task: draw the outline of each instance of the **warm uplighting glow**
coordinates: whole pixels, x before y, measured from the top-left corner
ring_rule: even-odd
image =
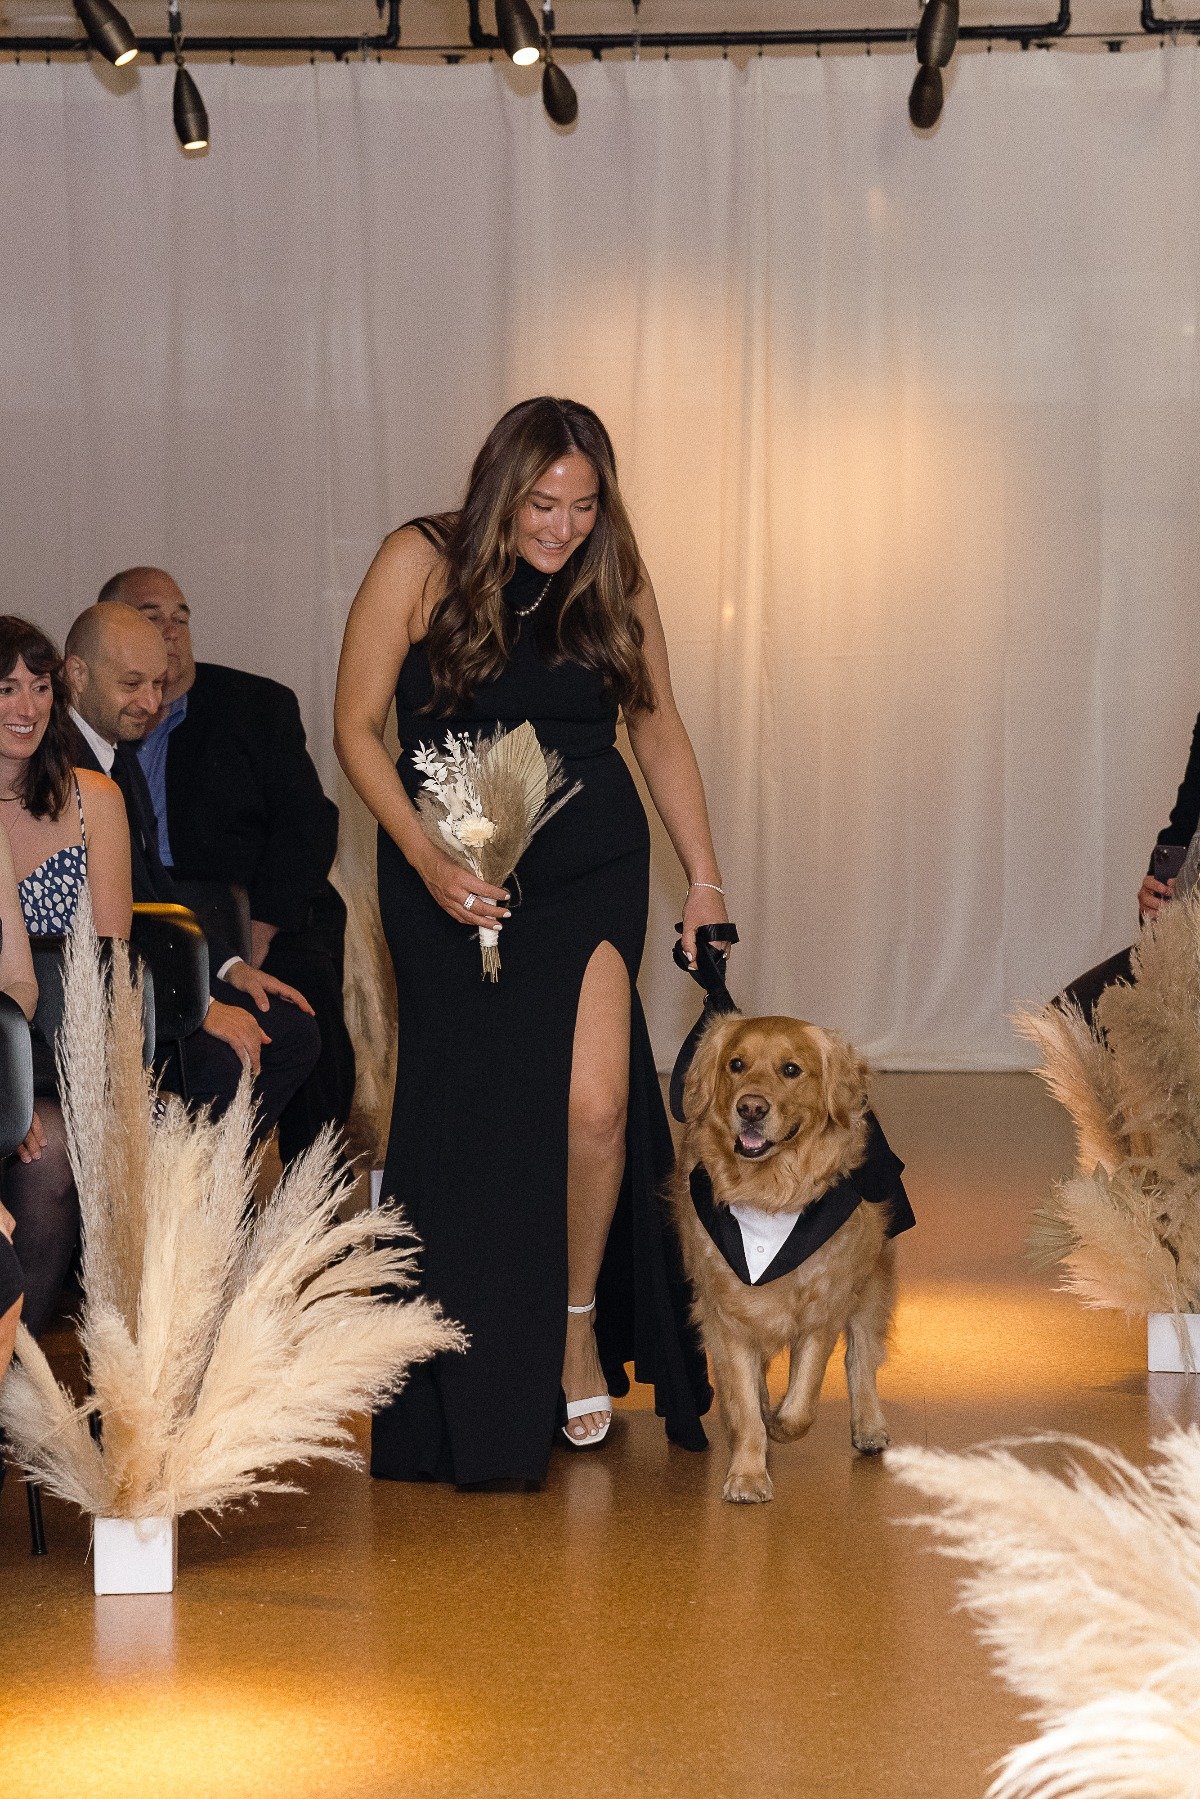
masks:
[[[20,1772],[20,1787],[31,1793],[106,1799],[130,1799],[141,1794],[167,1799],[257,1799],[285,1787],[290,1799],[338,1799],[349,1792],[370,1792],[379,1768],[370,1715],[337,1698],[285,1697],[271,1680],[243,1680],[236,1686],[204,1682],[179,1683],[159,1678],[132,1686],[120,1683],[96,1690],[86,1699],[77,1689],[47,1685],[32,1689],[26,1705],[6,1709],[4,1736],[6,1765]],[[433,1761],[432,1737],[422,1723],[411,1724],[404,1710],[388,1707],[388,1730],[401,1762],[413,1770]]]

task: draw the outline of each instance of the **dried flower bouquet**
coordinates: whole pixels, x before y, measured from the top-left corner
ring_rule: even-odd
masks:
[[[560,755],[543,749],[531,724],[526,722],[514,729],[477,739],[447,731],[442,750],[422,743],[413,753],[414,764],[424,778],[416,803],[428,837],[487,885],[502,885],[512,874],[535,834],[582,788],[580,781],[567,788]],[[481,925],[478,932],[484,977],[494,982],[500,977],[499,933],[493,926]]]
[[[1143,931],[1133,954],[1133,982],[1113,985],[1102,995],[1091,1027],[1078,1011],[1051,1006],[1016,1019],[1017,1026],[1042,1052],[1041,1077],[1071,1115],[1077,1135],[1077,1172],[1057,1187],[1035,1226],[1034,1245],[1047,1261],[1061,1263],[1064,1284],[1090,1305],[1139,1313],[1200,1311],[1200,897],[1172,900]]]
[[[66,952],[64,1025],[59,1039],[60,1086],[83,1223],[83,1304],[79,1333],[93,1397],[80,1405],[58,1384],[35,1340],[22,1330],[13,1366],[0,1391],[0,1417],[14,1459],[48,1490],[98,1517],[142,1519],[221,1510],[262,1491],[296,1491],[271,1471],[320,1458],[357,1462],[347,1415],[376,1406],[400,1387],[410,1366],[440,1351],[465,1347],[464,1334],[425,1299],[392,1300],[385,1293],[411,1283],[415,1243],[393,1213],[383,1237],[377,1215],[335,1216],[349,1185],[329,1132],[292,1164],[257,1217],[250,1207],[259,1162],[249,1143],[253,1119],[248,1076],[222,1120],[190,1115],[174,1096],[158,1097],[142,1062],[141,1001],[122,945],[115,946],[110,982],[86,906]],[[99,1444],[88,1432],[93,1411],[102,1421]]]

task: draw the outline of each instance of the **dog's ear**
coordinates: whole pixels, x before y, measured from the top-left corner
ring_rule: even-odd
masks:
[[[818,1035],[821,1052],[823,1097],[825,1109],[831,1121],[840,1128],[848,1128],[865,1107],[866,1097],[867,1065],[849,1043],[837,1035],[821,1031]]]
[[[715,1017],[700,1039],[685,1079],[683,1091],[683,1108],[685,1120],[690,1124],[713,1105],[725,1045],[736,1028],[742,1021],[738,1014]]]

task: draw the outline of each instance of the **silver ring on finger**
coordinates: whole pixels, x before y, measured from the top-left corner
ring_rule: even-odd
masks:
[[[462,903],[464,910],[470,910],[474,907],[478,900],[479,896],[472,892],[467,894]]]

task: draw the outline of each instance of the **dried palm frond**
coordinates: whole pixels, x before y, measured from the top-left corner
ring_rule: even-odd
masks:
[[[415,804],[427,835],[442,850],[486,884],[499,886],[508,880],[536,834],[582,788],[579,781],[568,787],[560,754],[543,749],[529,721],[511,730],[500,729],[490,737],[470,738],[466,733],[447,732],[442,750],[421,743],[413,754],[414,764],[424,778]],[[500,969],[497,928],[481,924],[479,931],[484,977],[496,982]]]
[[[346,1025],[354,1047],[356,1070],[353,1110],[348,1133],[356,1148],[361,1146],[374,1166],[382,1166],[389,1133],[397,1065],[397,1001],[394,972],[379,913],[374,876],[362,858],[344,846],[331,876],[347,907],[343,993]]]
[[[1114,984],[1102,994],[1091,1026],[1076,1008],[1050,1005],[1037,1015],[1023,1014],[1014,1022],[1041,1050],[1043,1080],[1072,1116],[1077,1138],[1077,1174],[1057,1187],[1035,1224],[1033,1248],[1040,1257],[1062,1263],[1065,1284],[1091,1304],[1136,1312],[1200,1310],[1200,895],[1167,904],[1144,930],[1132,958],[1133,981]]]
[[[259,1163],[250,1146],[253,1116],[248,1075],[224,1117],[193,1116],[172,1096],[158,1099],[141,1059],[141,1006],[120,945],[106,980],[89,912],[84,906],[66,959],[64,1022],[59,1044],[64,1110],[84,1229],[84,1302],[79,1333],[94,1400],[82,1409],[58,1386],[33,1338],[22,1332],[12,1369],[0,1393],[0,1417],[16,1460],[51,1491],[99,1515],[138,1517],[220,1510],[261,1490],[290,1490],[269,1474],[281,1465],[316,1459],[355,1460],[346,1415],[371,1408],[400,1388],[412,1363],[466,1345],[463,1333],[426,1300],[395,1297],[412,1280],[416,1246],[398,1214],[336,1216],[348,1186],[331,1132],[291,1165],[256,1219],[248,1211]],[[86,1427],[91,1409],[101,1415],[102,1447],[94,1445]]]
[[[1064,1476],[1031,1467],[1004,1446],[965,1456],[910,1448],[891,1452],[888,1467],[939,1506],[938,1512],[912,1521],[931,1528],[940,1552],[975,1565],[961,1591],[1009,1687],[1031,1700],[1043,1733],[1005,1758],[990,1790],[990,1799],[1103,1799],[1195,1799],[1200,1782],[1200,1432],[1176,1432],[1157,1445],[1159,1463],[1143,1472],[1114,1451],[1072,1439],[1032,1439],[1055,1444],[1075,1458]]]

